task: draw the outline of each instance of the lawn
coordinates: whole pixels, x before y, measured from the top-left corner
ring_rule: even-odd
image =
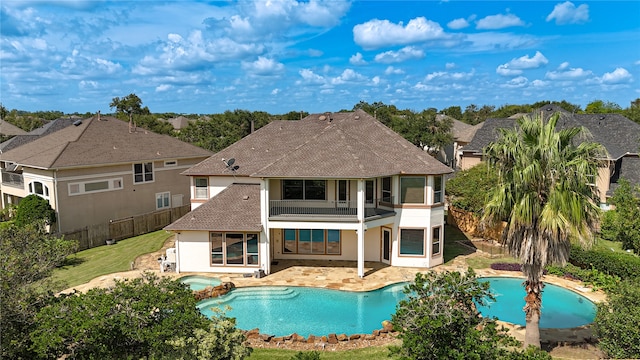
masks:
[[[324,360],[340,359],[358,360],[385,359],[394,359],[389,356],[388,346],[377,346],[375,347],[371,347],[359,349],[340,351],[320,351],[320,359]],[[265,349],[255,348],[248,360],[279,360],[277,359],[290,360],[300,351],[296,350],[272,349]]]
[[[99,276],[112,273],[126,271],[130,270],[131,263],[139,256],[160,250],[167,239],[174,235],[163,230],[154,232],[123,240],[120,241],[113,245],[107,245],[85,250],[69,256],[66,260],[66,264],[59,268],[55,269],[52,278],[56,281],[63,281],[67,287],[71,287],[85,283]]]

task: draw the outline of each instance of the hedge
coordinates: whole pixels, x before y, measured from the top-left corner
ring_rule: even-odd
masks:
[[[589,269],[594,268],[607,274],[617,276],[623,279],[627,279],[640,278],[640,257],[629,254],[617,252],[610,252],[599,250],[585,250],[574,244],[571,249],[569,262],[574,265],[584,269]]]

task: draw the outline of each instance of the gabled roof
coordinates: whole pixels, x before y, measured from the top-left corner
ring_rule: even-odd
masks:
[[[27,132],[21,129],[14,125],[3,120],[0,120],[0,135],[9,135],[7,136],[23,135],[27,133]]]
[[[79,167],[169,159],[193,158],[209,156],[210,152],[166,135],[160,135],[144,129],[140,128],[130,133],[128,124],[113,117],[98,116],[83,120],[76,120],[73,125],[41,137],[35,140],[3,153],[2,158],[26,166],[50,169],[55,169],[73,167]]]
[[[234,158],[237,166],[236,175],[258,177],[340,178],[367,178],[399,174],[445,174],[453,171],[384,125],[362,110],[352,112],[310,115],[299,121],[274,121],[184,172],[185,175],[230,175],[222,159]]]
[[[0,144],[0,151],[5,152],[28,143],[37,139],[65,128],[73,124],[78,118],[67,117],[69,118],[59,118],[46,123],[42,126],[22,135],[18,135]]]
[[[174,129],[179,130],[187,126],[191,122],[195,122],[195,120],[187,118],[183,116],[179,116],[177,117],[168,119],[163,121],[170,123],[174,128]]]
[[[163,229],[172,231],[191,230],[214,231],[261,231],[262,228],[260,216],[260,184],[242,184],[234,183],[206,202]]]
[[[620,164],[618,168],[619,173],[616,177],[616,183],[611,183],[607,195],[611,196],[614,192],[618,186],[617,179],[623,178],[627,180],[631,184],[640,184],[640,157],[627,156],[620,159]]]
[[[640,146],[640,125],[619,114],[573,114],[554,104],[550,104],[542,107],[533,113],[542,113],[545,120],[558,111],[561,114],[557,124],[558,128],[583,127],[587,129],[592,137],[591,141],[602,144],[606,148],[610,159],[618,159],[627,154],[637,154]],[[498,139],[499,133],[496,129],[503,128],[515,128],[517,124],[514,118],[501,119],[489,118],[483,124],[482,128],[478,129],[472,141],[464,147],[464,152],[482,153],[483,149],[492,142]]]

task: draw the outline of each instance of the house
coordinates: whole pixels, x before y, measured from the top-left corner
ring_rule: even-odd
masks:
[[[261,270],[268,274],[273,261],[293,259],[357,261],[358,276],[364,277],[364,261],[382,262],[394,266],[420,267],[427,268],[443,263],[444,217],[444,175],[453,171],[363,111],[352,112],[315,114],[296,121],[274,121],[184,172],[191,180],[191,212],[165,228],[176,233],[177,270],[185,272],[211,272],[248,273]]]
[[[2,152],[0,159],[0,169],[2,176],[0,191],[2,208],[19,203],[20,199],[30,194],[35,194],[48,200],[57,215],[56,230],[62,234],[87,226],[146,213],[161,209],[186,205],[189,197],[189,180],[180,173],[210,156],[210,152],[169,136],[161,135],[139,128],[131,131],[128,124],[113,117],[97,115],[87,119],[77,119],[70,125],[36,138],[25,140],[18,146]]]
[[[0,136],[10,136],[23,135],[27,132],[10,123],[3,120],[0,120]]]
[[[4,153],[12,149],[57,131],[71,125],[80,118],[68,117],[66,118],[60,118],[50,121],[39,127],[29,132],[24,132],[17,134],[11,138],[1,143],[0,144],[0,153]],[[3,122],[3,126],[10,125],[9,123]]]
[[[453,136],[453,143],[445,146],[440,152],[437,157],[442,163],[446,164],[454,169],[460,168],[460,150],[472,140],[474,135],[478,128],[482,127],[482,123],[475,125],[470,125],[444,114],[438,114],[436,120],[441,121],[449,117],[452,121],[452,127],[451,131]]]
[[[607,209],[607,200],[612,194],[617,185],[619,178],[624,177],[632,183],[640,185],[640,125],[619,114],[576,114],[569,112],[554,104],[550,104],[540,108],[533,113],[541,113],[545,119],[556,113],[560,113],[560,118],[557,124],[558,128],[577,127],[585,127],[591,135],[590,140],[602,144],[607,150],[606,166],[600,168],[596,182],[600,195],[601,206]],[[498,139],[499,134],[497,128],[514,128],[517,120],[513,117],[502,119],[489,118],[484,122],[482,127],[477,130],[471,142],[461,149],[461,168],[464,170],[476,165],[482,161],[483,149],[490,143]]]

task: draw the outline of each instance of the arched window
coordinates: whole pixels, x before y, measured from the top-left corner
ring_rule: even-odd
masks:
[[[41,182],[37,181],[32,181],[34,182],[29,183],[29,193],[31,194],[35,194],[42,197],[46,199],[49,199],[49,190],[47,186]]]

